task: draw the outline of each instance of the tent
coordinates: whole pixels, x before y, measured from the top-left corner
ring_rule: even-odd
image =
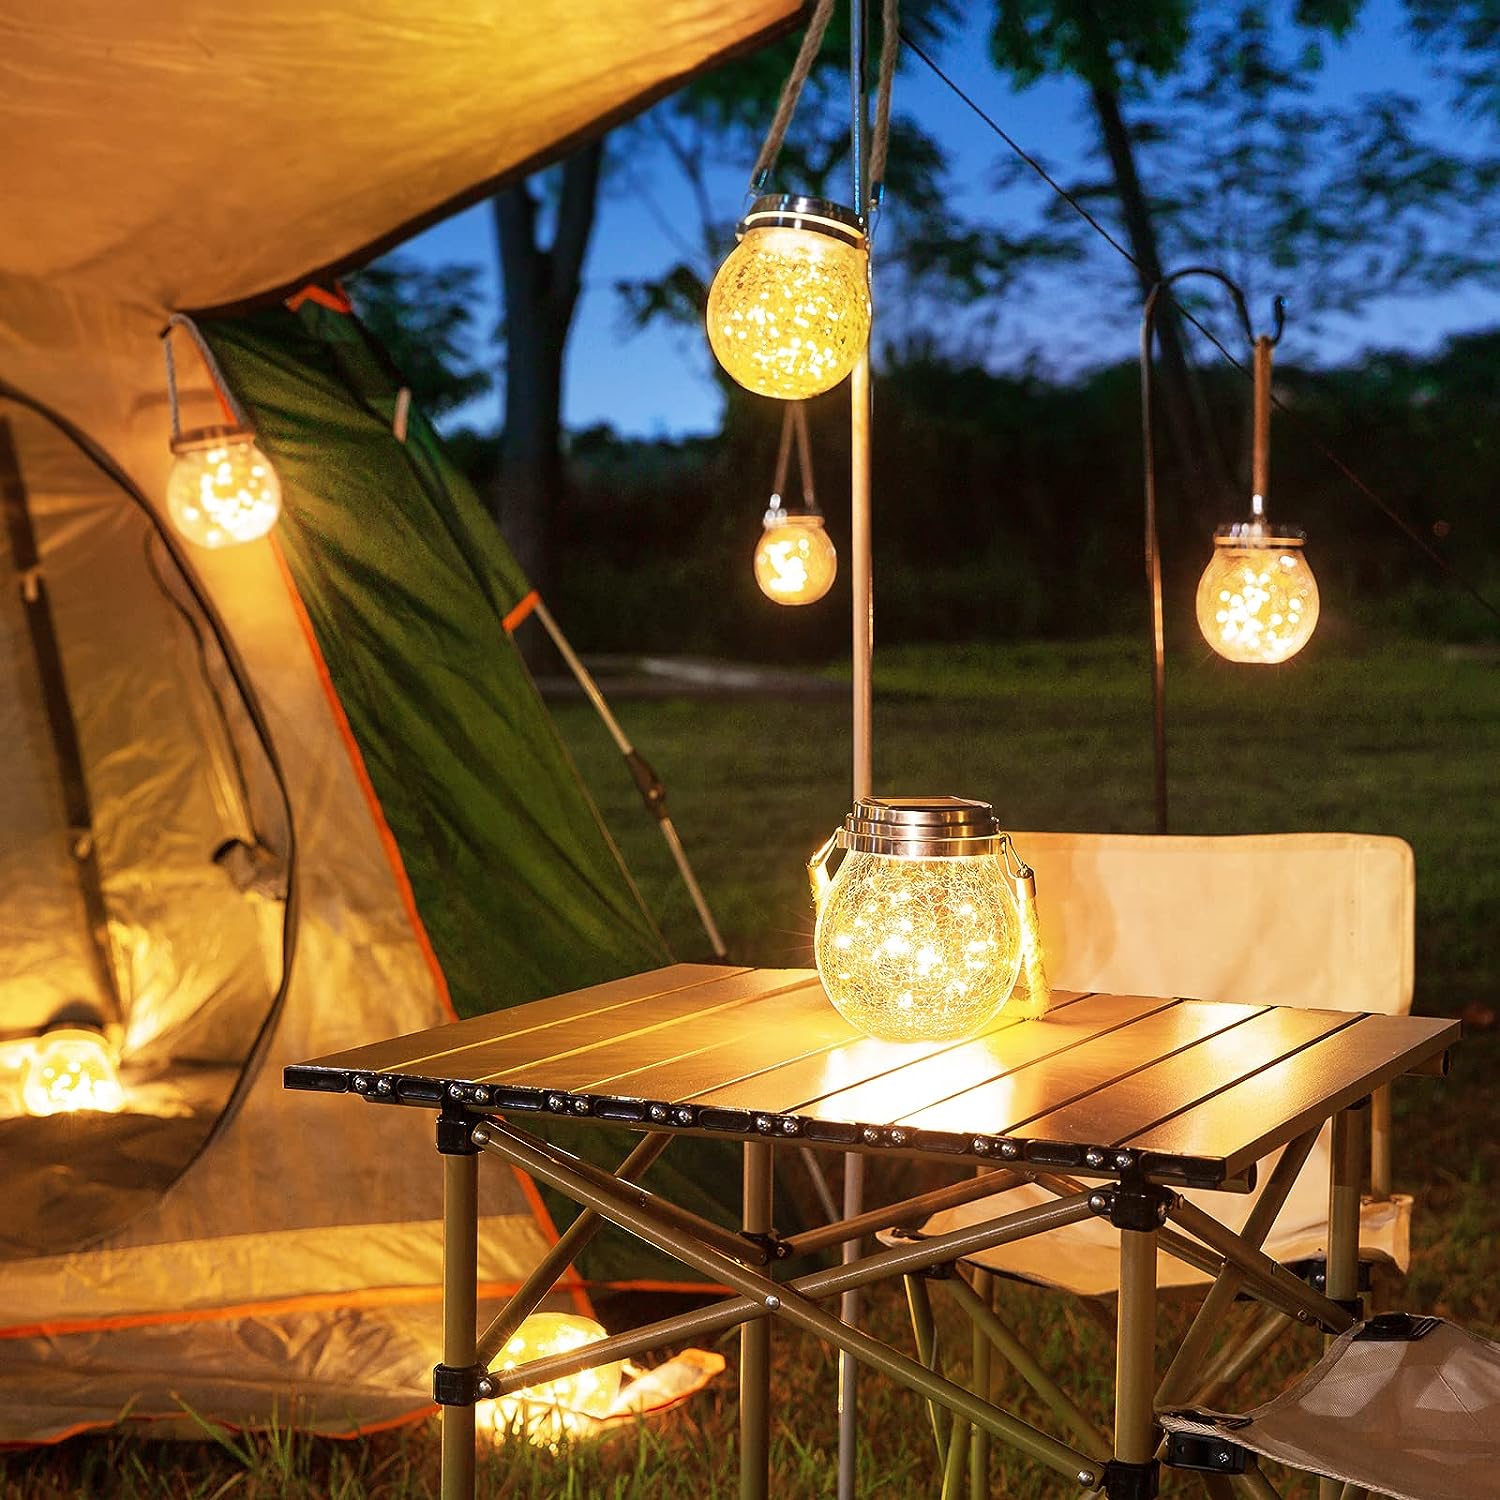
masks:
[[[504,622],[526,584],[418,413],[398,422],[399,378],[327,292],[292,296],[319,269],[356,261],[458,203],[535,166],[789,19],[789,0],[595,0],[514,7],[460,3],[417,17],[390,4],[189,1],[128,7],[24,0],[1,24],[0,191],[9,229],[0,246],[0,1143],[0,1365],[10,1393],[0,1440],[45,1440],[130,1415],[182,1423],[183,1407],[240,1424],[277,1420],[345,1434],[409,1416],[428,1380],[439,1268],[437,1177],[419,1143],[382,1113],[281,1096],[282,1063],[660,963],[665,952],[511,645]],[[162,522],[169,419],[159,336],[170,312],[219,308],[199,326],[282,478],[287,507],[273,539],[217,553],[186,547]],[[121,1107],[40,1114],[26,1103],[57,1021],[120,1046]],[[497,1296],[535,1259],[550,1230],[545,1209],[527,1183],[490,1181],[482,1277]],[[184,426],[215,420],[215,386],[203,362],[179,358]]]

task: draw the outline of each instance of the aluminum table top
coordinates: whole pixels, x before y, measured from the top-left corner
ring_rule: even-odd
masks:
[[[1245,1180],[1265,1153],[1404,1072],[1438,1069],[1461,1030],[1454,1020],[1126,995],[1058,993],[1049,1015],[1034,1021],[1002,1015],[981,1034],[964,1042],[888,1043],[863,1037],[833,1010],[814,971],[679,965],[343,1052],[285,1069],[288,1088],[353,1093],[370,1101],[431,1107],[450,1101],[480,1113],[531,1113],[638,1126],[992,1161],[1025,1161],[1110,1177],[1134,1165],[1163,1181],[1209,1186]]]

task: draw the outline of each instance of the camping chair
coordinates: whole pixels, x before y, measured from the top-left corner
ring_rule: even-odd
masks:
[[[1397,838],[1347,834],[1192,837],[1017,833],[1015,847],[1035,871],[1040,929],[1049,977],[1057,989],[1160,995],[1398,1014],[1410,1010],[1413,985],[1414,868],[1410,847]],[[955,1289],[990,1335],[974,1342],[976,1380],[986,1381],[989,1344],[997,1342],[1023,1376],[1030,1361],[981,1305],[995,1274],[1073,1293],[1092,1314],[1117,1288],[1118,1232],[1100,1217],[995,1249],[965,1263],[980,1297]],[[1264,1243],[1266,1253],[1317,1280],[1328,1218],[1329,1131],[1324,1129]],[[1390,1191],[1389,1100],[1373,1100],[1371,1191],[1361,1208],[1361,1262],[1407,1269],[1411,1199]],[[1229,1387],[1291,1319],[1274,1309],[1207,1371],[1196,1390],[1176,1392],[1176,1400],[1208,1401]],[[933,1235],[1052,1199],[1039,1185],[1024,1184],[929,1219],[920,1232]],[[1241,1228],[1258,1196],[1186,1192],[1236,1231]],[[1207,1284],[1208,1274],[1163,1253],[1158,1260],[1159,1288]],[[911,1286],[919,1349],[930,1342],[924,1287]],[[1082,1418],[1064,1402],[1058,1414],[1074,1428]],[[1043,1375],[1045,1400],[1060,1394]]]
[[[1295,1386],[1243,1417],[1190,1409],[1161,1411],[1170,1467],[1218,1476],[1217,1486],[1247,1500],[1274,1500],[1278,1493],[1258,1468],[1262,1455],[1330,1481],[1341,1500],[1388,1494],[1400,1500],[1479,1500],[1500,1495],[1500,1347],[1441,1319],[1394,1313],[1355,1326],[1332,1344],[1319,1363]]]

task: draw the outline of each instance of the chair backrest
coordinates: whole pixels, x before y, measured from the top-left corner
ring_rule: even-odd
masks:
[[[1049,979],[1059,989],[1165,994],[1209,1000],[1271,1003],[1395,1014],[1410,1011],[1413,985],[1414,863],[1410,846],[1395,837],[1330,833],[1211,837],[1032,833],[1013,834],[1018,853],[1035,869],[1039,919]]]

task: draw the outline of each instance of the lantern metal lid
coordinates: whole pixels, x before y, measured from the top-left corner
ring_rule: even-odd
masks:
[[[1253,515],[1249,520],[1222,525],[1215,530],[1213,538],[1215,547],[1258,548],[1304,548],[1306,535],[1301,528],[1279,524],[1272,526],[1262,515]]]
[[[826,235],[861,250],[867,249],[867,240],[863,223],[856,212],[830,200],[795,194],[771,194],[756,198],[737,227],[737,235],[741,238],[752,229],[771,228],[799,229]]]
[[[838,843],[853,852],[888,855],[900,858],[930,858],[989,855],[1004,848],[1004,837],[991,805],[981,801],[949,796],[893,798],[859,797],[838,834]]]
[[[231,425],[210,425],[174,434],[170,441],[170,451],[179,454],[224,446],[254,444],[257,435],[247,427]]]

